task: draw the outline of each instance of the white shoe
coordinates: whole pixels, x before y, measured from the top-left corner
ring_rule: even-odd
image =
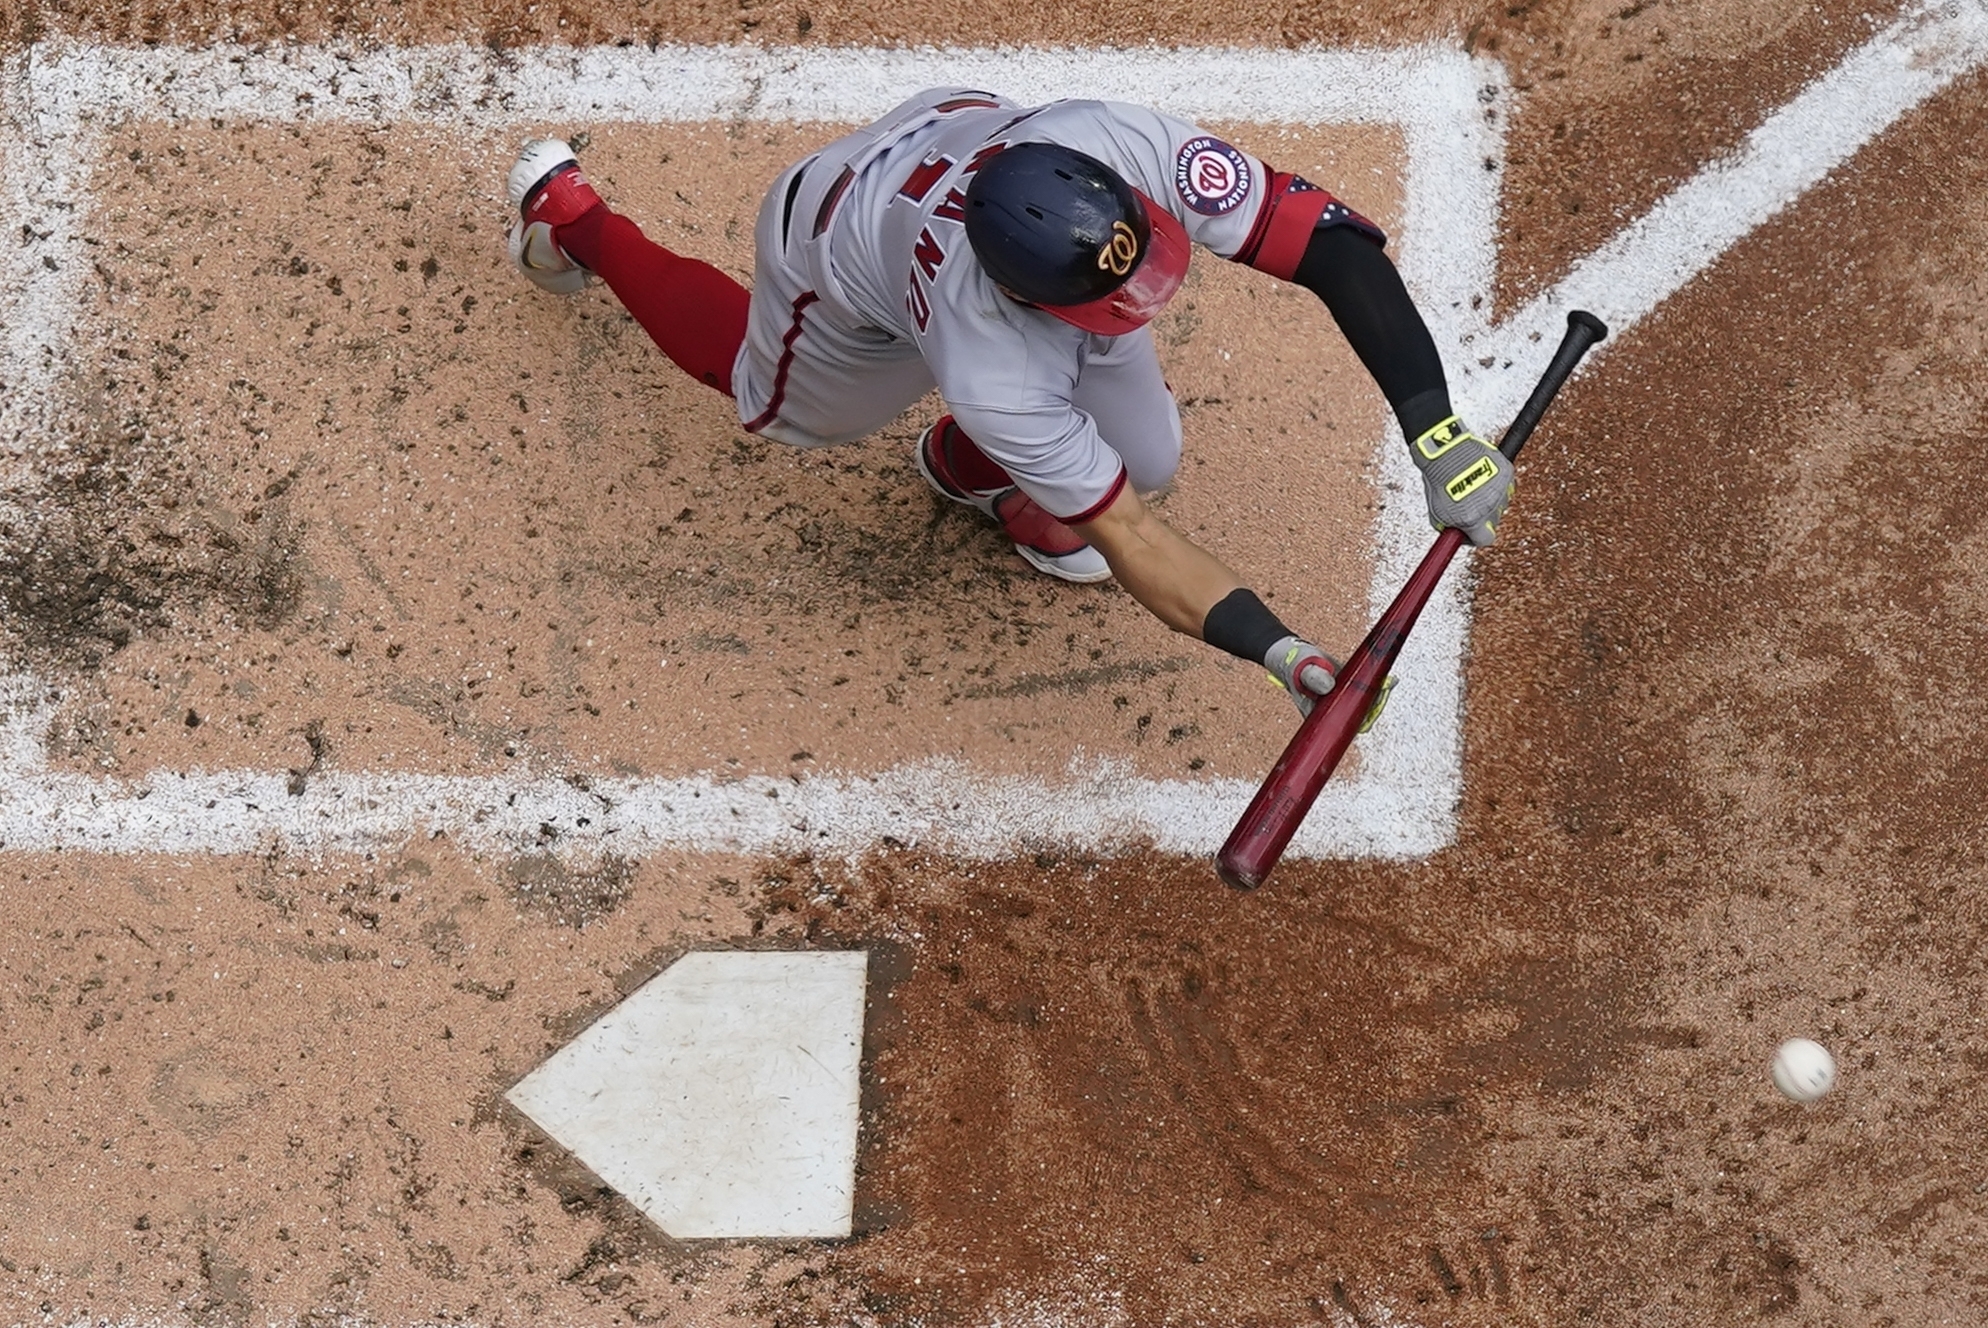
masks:
[[[507,198],[518,214],[508,233],[508,253],[518,270],[543,289],[560,294],[572,294],[584,288],[590,274],[553,241],[553,231],[603,204],[599,195],[586,180],[569,145],[558,139],[529,140],[522,148],[507,177]]]
[[[954,475],[946,444],[955,425],[950,415],[944,415],[924,432],[917,443],[915,458],[920,474],[936,492],[953,501],[972,506],[1000,524],[1013,543],[1017,553],[1037,570],[1060,579],[1087,585],[1108,580],[1113,574],[1102,554],[1013,485],[988,491],[972,489]]]

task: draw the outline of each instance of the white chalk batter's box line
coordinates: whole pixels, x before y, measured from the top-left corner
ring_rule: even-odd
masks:
[[[39,44],[8,63],[3,104],[15,144],[0,171],[0,220],[11,234],[38,237],[0,278],[0,434],[21,464],[33,466],[80,308],[98,134],[125,120],[401,124],[522,131],[589,120],[658,123],[728,120],[863,123],[923,85],[982,85],[1030,102],[1080,94],[1138,102],[1200,121],[1394,126],[1404,145],[1404,208],[1397,257],[1441,344],[1460,410],[1475,421],[1505,421],[1523,400],[1572,307],[1594,310],[1620,335],[1905,112],[1988,60],[1988,0],[1938,0],[1911,8],[1763,122],[1734,155],[1711,165],[1522,308],[1491,322],[1506,85],[1501,68],[1440,45],[1359,51],[835,49],[673,46],[493,52],[465,45],[356,51],[330,47],[113,48],[73,43]],[[36,679],[11,679],[0,723],[0,837],[6,848],[124,852],[377,851],[436,834],[496,852],[543,847],[548,825],[564,850],[638,855],[657,850],[860,853],[888,839],[990,858],[1033,844],[1212,853],[1254,789],[1249,782],[1152,780],[1111,761],[1073,766],[1062,798],[1043,799],[1035,780],[988,777],[947,763],[913,764],[866,777],[573,779],[325,773],[292,797],[286,772],[156,772],[139,781],[66,774],[48,768],[45,741],[54,701]],[[1404,699],[1362,743],[1358,774],[1330,783],[1290,850],[1294,856],[1421,856],[1452,842],[1461,785],[1462,660],[1468,615],[1464,578],[1453,573],[1430,603],[1397,668]],[[1386,604],[1428,541],[1418,482],[1394,439],[1376,439],[1383,483],[1370,609]]]

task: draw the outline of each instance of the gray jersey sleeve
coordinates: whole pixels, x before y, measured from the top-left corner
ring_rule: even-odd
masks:
[[[936,310],[924,346],[928,365],[960,427],[1044,509],[1063,519],[1083,519],[1090,516],[1122,486],[1124,469],[1120,456],[1103,441],[1093,419],[1072,404],[1078,378],[1093,345],[1102,341],[1043,312],[1024,307],[1001,295],[975,264],[962,261],[954,280],[943,282],[934,294],[948,302],[945,319]]]

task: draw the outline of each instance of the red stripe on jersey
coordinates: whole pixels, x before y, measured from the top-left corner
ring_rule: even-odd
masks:
[[[817,238],[825,231],[835,210],[855,176],[855,170],[850,166],[845,165],[830,187],[820,205],[814,222],[812,235]]]
[[[986,144],[976,151],[962,170],[962,175],[974,174],[993,156],[1004,150],[1009,144],[1005,139]]]
[[[792,308],[792,324],[782,340],[782,353],[777,366],[773,389],[768,405],[760,414],[743,426],[748,432],[757,433],[775,420],[783,401],[791,366],[795,357],[794,346],[803,331],[803,312],[820,297],[813,291],[804,291],[794,302]]]
[[[1039,106],[1023,111],[1004,123],[993,132],[995,136],[1005,135],[1010,129],[1046,109],[1048,106]]]

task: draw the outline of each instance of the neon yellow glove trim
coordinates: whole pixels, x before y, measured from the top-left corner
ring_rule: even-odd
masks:
[[[1457,416],[1452,415],[1425,432],[1414,441],[1413,446],[1419,455],[1428,460],[1434,460],[1459,443],[1477,438],[1461,422]]]

